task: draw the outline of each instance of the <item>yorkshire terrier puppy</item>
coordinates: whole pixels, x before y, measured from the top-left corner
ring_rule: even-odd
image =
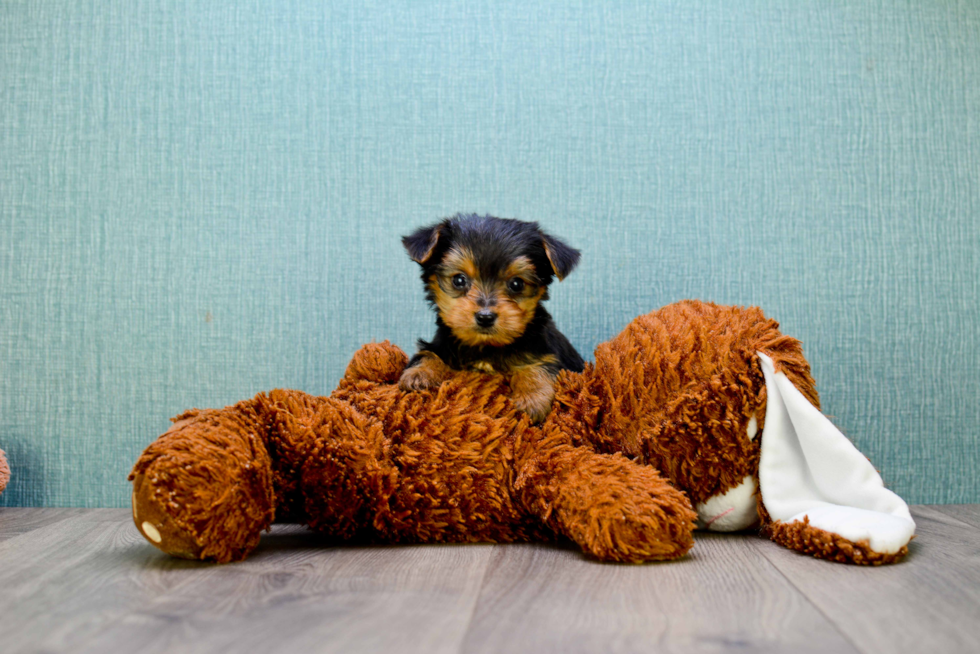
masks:
[[[437,312],[435,337],[429,342],[419,339],[419,352],[411,358],[399,381],[400,388],[409,391],[437,387],[451,370],[474,370],[507,375],[515,404],[538,423],[550,412],[554,394],[554,381],[560,370],[582,371],[583,360],[564,335],[560,333],[541,303],[548,298],[548,288],[554,277],[562,280],[577,264],[580,252],[541,231],[536,223],[486,216],[458,215],[404,237],[402,242],[412,259],[421,265],[427,299]]]

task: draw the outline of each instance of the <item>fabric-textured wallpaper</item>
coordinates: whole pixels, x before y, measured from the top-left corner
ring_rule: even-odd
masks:
[[[635,316],[684,297],[760,307],[805,344],[827,413],[874,463],[890,487],[914,503],[980,502],[980,307],[980,4],[779,0],[774,2],[367,2],[7,0],[0,5],[0,447],[8,452],[14,477],[0,505],[126,506],[130,490],[125,478],[138,453],[185,407],[222,406],[278,386],[327,394],[361,342],[389,339],[407,349],[433,329],[415,269],[398,242],[409,229],[461,211],[536,220],[583,251],[581,267],[552,291],[551,313],[585,357]]]

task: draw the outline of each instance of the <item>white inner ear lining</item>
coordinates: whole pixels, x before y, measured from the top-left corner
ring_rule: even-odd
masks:
[[[808,519],[811,526],[837,535],[853,542],[867,541],[874,552],[894,554],[910,541],[915,529],[907,504],[898,496],[885,488],[882,479],[870,462],[817,408],[813,406],[782,372],[776,372],[772,359],[759,351],[767,392],[767,406],[760,447],[759,480],[763,504],[773,520],[791,523]]]

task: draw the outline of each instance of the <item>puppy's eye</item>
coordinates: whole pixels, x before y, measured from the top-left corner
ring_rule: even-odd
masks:
[[[460,273],[453,276],[452,279],[452,284],[455,289],[460,290],[465,289],[467,285],[468,280],[466,275]]]
[[[518,278],[514,278],[509,281],[507,285],[509,290],[514,293],[519,293],[523,291],[525,287],[525,283],[522,279]]]

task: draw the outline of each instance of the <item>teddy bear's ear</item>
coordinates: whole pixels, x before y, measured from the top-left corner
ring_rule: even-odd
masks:
[[[436,249],[440,238],[446,227],[446,221],[444,221],[430,226],[421,228],[412,234],[402,238],[402,243],[412,260],[424,266],[429,261]]]
[[[759,478],[762,502],[773,521],[773,539],[791,548],[839,560],[870,563],[895,561],[903,556],[916,528],[907,505],[899,496],[884,487],[883,481],[868,459],[800,392],[783,372],[777,372],[772,359],[759,351],[760,363],[765,377],[767,405],[760,449]]]
[[[564,243],[560,240],[542,232],[542,237],[545,253],[556,276],[561,281],[569,274],[578,263],[580,256],[580,252]]]

